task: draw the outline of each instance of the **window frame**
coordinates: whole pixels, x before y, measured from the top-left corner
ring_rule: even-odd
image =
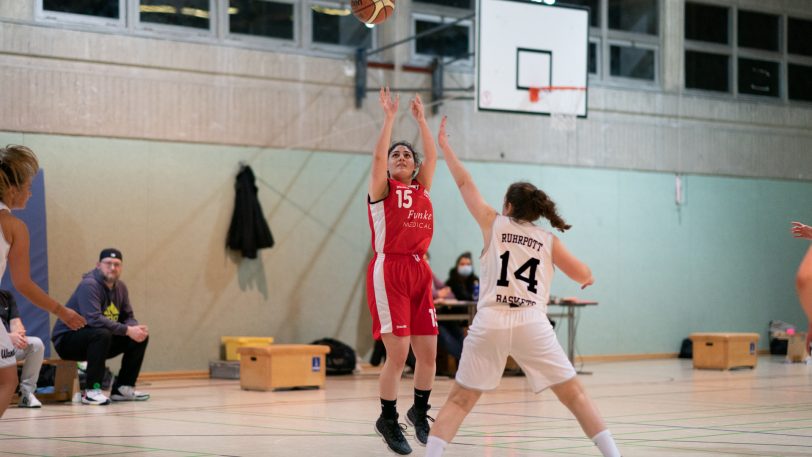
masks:
[[[420,12],[412,11],[409,26],[410,36],[416,35],[416,22],[419,20],[424,21],[435,22],[439,25],[454,22],[466,14],[461,14],[457,17],[424,12]],[[411,60],[410,64],[419,65],[429,65],[436,56],[425,54],[417,53],[417,40],[411,40],[409,45]],[[467,47],[471,53],[475,52],[475,18],[461,21],[457,26],[468,27],[468,42]],[[445,68],[473,69],[475,64],[474,55],[470,55],[466,58],[459,58]],[[459,9],[460,12],[468,12],[470,15],[470,10]],[[447,59],[451,56],[442,56],[441,58]]]
[[[223,37],[224,42],[236,45],[249,47],[256,49],[269,49],[273,50],[280,49],[295,49],[301,47],[302,33],[302,23],[301,16],[303,7],[300,1],[294,0],[266,0],[271,2],[278,3],[293,4],[293,38],[289,39],[237,33],[232,33],[230,29],[229,0],[217,0],[219,17],[223,18],[223,20],[218,21],[219,25],[218,35]]]
[[[812,22],[812,15],[786,11],[778,7],[770,7],[770,3],[757,8],[750,6],[741,7],[735,0],[690,0],[685,2],[713,6],[720,6],[728,9],[728,45],[686,39],[684,29],[682,33],[683,43],[683,78],[682,87],[686,94],[731,98],[742,101],[764,103],[775,103],[797,105],[810,105],[812,102],[789,98],[789,64],[812,66],[812,57],[789,53],[788,23],[790,18]],[[726,55],[729,59],[728,78],[729,91],[725,92],[713,91],[687,87],[685,76],[687,69],[684,57],[686,51],[703,52]],[[738,18],[740,9],[747,12],[778,16],[778,52],[746,47],[738,45]],[[778,63],[778,96],[741,93],[739,89],[739,61],[744,58]],[[683,5],[683,19],[685,9]]]
[[[612,38],[604,41],[604,54],[610,57],[606,59],[606,80],[619,85],[640,87],[641,86],[646,86],[650,88],[660,88],[660,73],[659,69],[660,63],[660,59],[659,46],[648,43],[640,43],[628,40],[616,39]],[[654,60],[653,64],[654,74],[654,78],[651,80],[622,76],[611,75],[611,47],[616,46],[636,49],[649,50],[653,51]]]
[[[313,39],[312,5],[315,4],[339,8],[343,3],[335,0],[310,0],[302,3],[302,12],[300,19],[302,31],[301,40],[302,49],[314,51],[317,55],[334,56],[342,55],[345,59],[348,55],[353,55],[356,47],[346,45],[316,42]],[[377,26],[369,28],[371,35],[370,49],[375,49],[377,46]],[[349,4],[345,2],[344,3],[349,9]]]
[[[34,16],[36,21],[54,24],[60,24],[84,26],[123,30],[127,28],[128,6],[131,0],[118,0],[119,6],[119,18],[116,19],[80,14],[53,11],[44,9],[44,0],[36,0]]]
[[[656,0],[658,32],[655,36],[640,32],[632,32],[612,29],[608,27],[609,19],[608,14],[609,0],[599,0],[598,23],[597,27],[590,26],[588,30],[588,41],[597,43],[596,52],[597,73],[588,73],[589,83],[593,84],[616,87],[646,90],[656,90],[662,87],[662,57],[664,20],[663,16],[664,6],[664,0]],[[654,80],[648,80],[611,75],[611,49],[613,45],[651,50],[654,52]]]
[[[688,93],[712,96],[735,96],[738,92],[738,79],[737,75],[738,63],[735,42],[736,38],[737,14],[732,4],[703,0],[697,1],[687,0],[683,5],[683,25],[681,33],[683,41],[682,58],[682,88]],[[720,7],[724,7],[728,9],[727,20],[727,44],[695,40],[686,38],[685,22],[688,18],[685,14],[685,9],[688,3]],[[728,89],[726,92],[687,87],[687,63],[684,55],[689,51],[693,52],[725,55],[728,59],[727,71],[728,69],[727,80]]]
[[[207,0],[209,4],[209,25],[208,29],[148,22],[141,22],[140,13],[141,0],[130,0],[131,28],[139,35],[143,36],[180,38],[185,41],[187,40],[195,42],[206,41],[218,41],[222,36],[220,33],[222,29],[220,23],[222,19],[220,12],[220,6],[221,0]]]

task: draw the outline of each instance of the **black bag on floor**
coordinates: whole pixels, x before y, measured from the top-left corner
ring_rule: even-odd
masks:
[[[356,360],[356,355],[354,350],[346,344],[340,341],[330,338],[322,338],[309,344],[318,345],[322,345],[329,346],[331,350],[325,357],[326,361],[326,375],[332,375],[351,374],[355,368]]]
[[[688,338],[682,340],[679,356],[679,358],[692,359],[692,340]]]

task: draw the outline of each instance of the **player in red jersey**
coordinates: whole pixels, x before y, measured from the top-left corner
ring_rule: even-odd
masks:
[[[400,454],[411,454],[411,448],[403,435],[396,408],[398,385],[411,344],[416,360],[414,379],[414,404],[407,413],[407,420],[414,428],[417,441],[425,446],[429,431],[427,412],[430,407],[428,401],[435,374],[435,362],[438,332],[431,288],[431,270],[422,257],[428,249],[433,233],[433,211],[429,195],[436,164],[437,153],[432,134],[425,118],[423,104],[418,94],[410,103],[411,114],[418,123],[425,156],[423,160],[409,143],[400,141],[390,145],[391,134],[399,103],[399,97],[392,97],[387,87],[380,90],[380,103],[384,113],[384,122],[373,156],[369,183],[368,210],[374,256],[369,265],[367,276],[367,298],[373,321],[373,336],[383,340],[387,355],[379,380],[382,413],[375,425],[376,432],[382,436],[391,450]]]

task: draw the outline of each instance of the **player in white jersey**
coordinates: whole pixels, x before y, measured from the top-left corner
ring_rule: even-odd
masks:
[[[39,168],[38,162],[33,152],[28,147],[11,145],[0,149],[0,236],[0,278],[8,265],[10,270],[12,281],[16,289],[38,307],[54,313],[72,329],[83,327],[86,321],[73,310],[68,309],[51,298],[30,279],[29,236],[25,223],[11,214],[10,209],[23,209],[31,195],[31,183]],[[0,325],[0,403],[0,417],[4,412],[13,396],[17,383],[16,358],[14,348],[4,326]]]
[[[548,219],[552,226],[562,231],[570,228],[558,214],[554,203],[545,193],[529,183],[514,183],[507,189],[501,214],[487,204],[466,170],[448,143],[446,131],[446,119],[442,120],[438,141],[446,162],[467,207],[481,228],[484,244],[481,260],[480,294],[475,318],[464,341],[462,356],[454,385],[431,430],[427,445],[426,457],[439,457],[483,392],[498,387],[508,356],[512,356],[524,371],[536,394],[549,387],[566,407],[573,413],[587,436],[593,440],[605,457],[616,457],[620,454],[596,407],[583,389],[546,316],[546,309],[554,267],[558,268],[584,288],[595,282],[588,266],[573,256],[553,234],[533,224],[540,216]]]

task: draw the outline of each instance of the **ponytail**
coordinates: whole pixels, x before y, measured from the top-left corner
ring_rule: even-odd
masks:
[[[548,197],[546,193],[532,184],[525,182],[517,182],[510,185],[505,196],[505,201],[511,205],[511,210],[510,217],[527,222],[533,222],[541,217],[548,219],[553,227],[563,232],[572,227],[564,221],[557,212],[555,203]]]

